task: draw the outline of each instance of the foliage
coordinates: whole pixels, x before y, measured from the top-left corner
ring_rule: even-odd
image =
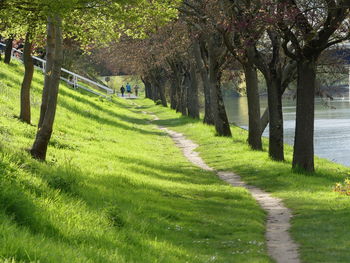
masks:
[[[63,19],[63,34],[66,39],[74,39],[86,52],[95,47],[105,46],[112,41],[117,41],[123,32],[132,37],[144,37],[156,27],[163,25],[172,19],[177,16],[177,9],[178,1],[173,1],[155,0],[151,1],[141,0],[111,0],[107,1],[103,0],[62,0],[58,1],[54,0],[36,0],[25,2],[18,0],[5,0],[3,8],[0,10],[2,26],[2,35],[7,36],[13,34],[22,38],[30,27],[34,35],[39,35],[37,42],[44,38],[43,36],[48,15],[57,14]]]

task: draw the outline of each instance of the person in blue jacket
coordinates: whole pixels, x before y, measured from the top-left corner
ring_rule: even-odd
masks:
[[[131,85],[128,83],[127,82],[126,89],[126,90],[130,98],[131,90]]]

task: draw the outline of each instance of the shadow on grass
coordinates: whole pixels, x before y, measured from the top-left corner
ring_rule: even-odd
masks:
[[[170,164],[167,165],[156,163],[150,160],[149,161],[128,157],[122,156],[124,157],[115,157],[121,162],[127,164],[132,164],[133,166],[127,168],[137,173],[143,174],[151,177],[177,182],[186,182],[194,184],[198,184],[209,185],[207,184],[216,185],[222,185],[220,181],[214,180],[208,176],[201,177],[195,176],[199,173],[211,175],[215,178],[215,174],[212,172],[208,172],[194,167],[188,162],[184,162],[182,167],[177,166],[175,167]],[[169,174],[177,175],[181,174],[181,177],[177,176],[169,176]]]
[[[46,218],[42,216],[44,212],[43,209],[35,205],[30,195],[23,192],[24,187],[37,194],[42,194],[42,190],[26,181],[21,178],[20,168],[18,168],[12,165],[11,161],[3,159],[4,155],[0,152],[0,166],[2,173],[0,180],[0,204],[1,210],[19,226],[21,227],[25,227],[34,234],[42,233],[51,236],[60,236],[59,230],[50,223]]]
[[[154,123],[155,124],[162,126],[171,127],[182,126],[188,124],[199,123],[202,121],[195,119],[193,119],[189,117],[185,116],[179,116],[178,118],[174,118],[159,120],[155,120]]]
[[[83,203],[89,205],[80,193],[90,189],[84,187],[81,181],[84,175],[79,169],[75,169],[71,166],[65,167],[50,167],[44,164],[29,160],[30,166],[26,161],[24,155],[17,156],[22,160],[18,162],[17,157],[12,155],[13,160],[4,160],[0,151],[0,166],[2,173],[0,180],[0,213],[4,213],[6,219],[17,226],[19,231],[23,228],[27,230],[34,236],[38,236],[41,240],[45,238],[46,242],[51,242],[58,249],[64,244],[77,250],[88,246],[96,251],[100,249],[114,251],[117,247],[123,256],[129,257],[129,246],[124,245],[119,247],[117,243],[102,235],[98,235],[81,231],[71,235],[67,235],[61,232],[59,228],[50,220],[54,212],[53,208],[47,209],[46,205],[38,205],[37,199],[56,199],[55,203],[60,202],[72,202],[73,204],[83,201]],[[20,177],[23,166],[25,171],[30,172],[32,176],[42,179],[48,186],[54,190],[60,190],[59,194],[60,198],[57,199],[57,192],[46,189],[44,185],[36,186]],[[17,259],[27,261],[27,260],[37,254],[36,249],[31,250],[31,246],[27,246],[25,254],[22,249],[17,249],[15,254],[8,255]],[[130,245],[138,247],[146,245],[141,243],[144,239],[138,238],[139,233],[131,227],[128,234],[128,239],[134,239]],[[98,255],[93,255],[94,260],[98,259],[102,262],[116,262],[99,253]],[[103,214],[108,217],[104,207],[88,206],[88,208]],[[110,218],[111,229],[109,231],[116,231],[116,236],[120,229],[112,221],[116,217]],[[157,254],[156,250],[150,244],[144,250]],[[103,194],[92,190],[97,197],[101,194],[100,198],[107,198]],[[16,167],[13,162],[15,158],[21,167]],[[80,250],[78,254],[84,254],[84,250]],[[127,241],[120,240],[120,244]],[[66,218],[69,221],[73,219]],[[113,230],[113,226],[117,228]]]
[[[257,220],[252,213],[256,207],[254,202],[246,202],[249,196],[241,193],[225,192],[225,188],[231,188],[222,184],[216,187],[222,187],[223,193],[218,188],[216,191],[210,190],[207,184],[191,186],[185,181],[182,186],[171,187],[171,180],[164,179],[164,184],[160,185],[154,185],[148,181],[137,181],[120,178],[113,178],[113,184],[109,176],[98,175],[94,181],[94,185],[106,186],[106,184],[112,185],[106,192],[102,191],[98,191],[98,196],[106,198],[114,193],[118,193],[119,197],[115,199],[115,204],[120,207],[122,212],[119,216],[125,220],[124,227],[128,228],[132,226],[128,220],[135,220],[148,221],[149,226],[148,233],[150,234],[155,233],[160,229],[167,234],[157,236],[159,240],[164,240],[179,245],[183,242],[181,236],[185,236],[195,238],[212,238],[216,235],[214,229],[225,232],[228,236],[234,233],[229,231],[238,231],[230,228],[229,222],[232,218],[227,216],[231,212],[238,218],[244,218],[252,221]],[[167,233],[168,226],[174,231],[177,223],[184,225],[193,229],[193,232],[180,233]],[[245,226],[241,225],[238,228],[244,231]],[[218,220],[208,220],[212,217],[217,217]],[[92,187],[91,190],[96,191],[96,187]],[[153,173],[148,175],[151,180]]]
[[[130,131],[137,132],[144,134],[148,134],[162,136],[166,136],[166,134],[162,132],[154,131],[150,131],[143,129],[138,128],[136,127],[132,127],[117,121],[102,117],[94,113],[87,111],[84,110],[84,109],[77,106],[73,106],[62,99],[59,103],[59,107],[60,106],[72,112],[80,115],[86,118],[94,121],[100,124],[107,125],[114,127],[119,128]]]
[[[148,119],[138,118],[133,118],[126,115],[119,114],[114,111],[107,109],[107,107],[103,107],[92,101],[81,96],[79,96],[69,93],[66,91],[61,89],[60,94],[66,97],[68,97],[72,98],[77,101],[88,105],[97,110],[107,114],[108,115],[113,118],[116,118],[123,121],[140,125],[148,125],[147,120]],[[103,100],[98,103],[108,103],[116,105],[122,108],[127,108],[126,105],[122,104],[115,100],[114,100],[110,102],[104,101]]]
[[[0,72],[0,79],[3,80],[7,80],[12,83],[14,83],[20,85],[21,85],[21,80],[10,75],[8,75],[2,72]]]
[[[0,72],[0,79],[8,80],[12,83],[15,83],[19,85],[18,88],[19,90],[22,83],[22,79],[19,79],[15,77],[13,77],[17,74],[15,73],[10,74],[12,75],[8,75],[2,72]],[[32,84],[41,85],[43,85],[43,80],[35,76],[33,76]],[[10,67],[14,68],[13,69],[18,71],[19,69],[18,65],[11,64]],[[2,63],[1,61],[0,63]]]

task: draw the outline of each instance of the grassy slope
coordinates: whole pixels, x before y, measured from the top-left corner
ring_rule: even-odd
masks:
[[[239,174],[249,183],[262,188],[285,200],[286,205],[292,209],[295,216],[292,222],[292,235],[301,246],[301,256],[304,262],[350,262],[350,239],[349,235],[350,229],[350,197],[340,195],[331,191],[336,182],[342,182],[349,173],[350,169],[323,159],[317,158],[316,163],[317,172],[313,174],[299,174],[291,172],[292,149],[288,145],[286,151],[286,162],[273,162],[267,156],[267,152],[255,152],[250,150],[246,144],[247,132],[237,127],[232,127],[233,138],[215,137],[213,128],[190,120],[162,107],[156,106],[151,102],[146,100],[141,103],[149,111],[156,113],[161,119],[158,123],[184,133],[190,138],[201,145],[198,150],[208,164],[220,170],[230,170]],[[265,149],[267,149],[267,140],[264,140]]]
[[[16,65],[6,66],[1,62],[0,70],[0,262],[149,262],[271,262],[267,256],[264,240],[264,214],[245,190],[230,187],[219,180],[210,172],[204,172],[189,164],[167,136],[148,123],[148,118],[122,99],[110,102],[78,93],[61,84],[56,122],[48,153],[47,164],[32,160],[25,150],[31,147],[37,127],[21,123],[13,116],[19,113],[18,100],[22,66]],[[36,72],[32,91],[33,123],[37,123],[40,104],[40,93],[42,86],[42,75]],[[201,138],[206,132],[201,128]],[[221,156],[220,161],[226,160]]]

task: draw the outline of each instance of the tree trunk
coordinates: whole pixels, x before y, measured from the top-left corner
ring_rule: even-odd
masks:
[[[269,107],[266,107],[260,120],[261,124],[261,137],[266,128],[269,124]],[[280,89],[282,89],[281,94],[281,99],[282,101],[282,97],[284,93],[287,88],[287,86],[284,86]]]
[[[150,73],[150,78],[152,90],[152,92],[151,92],[153,96],[152,98],[156,103],[159,99],[164,107],[167,107],[167,102],[165,94],[165,86],[166,80],[164,77],[162,68],[155,67],[154,69],[153,67]]]
[[[33,77],[34,70],[34,66],[32,56],[31,58],[32,47],[32,43],[30,39],[30,33],[27,33],[24,47],[23,58],[24,65],[25,69],[24,78],[22,83],[21,90],[20,116],[19,118],[23,121],[29,124],[30,124],[31,120],[30,97],[30,89]]]
[[[177,106],[177,81],[175,77],[174,76],[171,80],[170,87],[170,99],[171,109],[176,110]],[[174,75],[176,74],[175,72]]]
[[[42,126],[44,119],[48,106],[49,90],[51,87],[52,74],[54,61],[55,50],[56,46],[55,39],[55,30],[53,25],[49,21],[47,28],[47,35],[46,60],[45,73],[44,86],[42,95],[42,99],[40,111],[40,115],[38,125],[39,130]]]
[[[249,60],[245,63],[243,63],[244,72],[245,74],[247,94],[248,104],[249,126],[248,144],[250,145],[253,150],[262,150],[261,132],[260,111],[260,103],[258,87],[258,82],[257,71],[254,65]]]
[[[209,78],[210,92],[211,96],[210,98],[216,131],[217,135],[222,136],[231,137],[232,135],[225,108],[222,95],[221,88],[221,74],[217,59],[217,56],[214,51],[214,41],[213,37],[210,41],[208,50],[209,52],[209,61],[208,59],[209,67]]]
[[[178,59],[171,59],[173,60],[168,60],[168,63],[172,71],[172,76],[170,90],[170,96],[171,108],[175,110],[177,112],[181,111],[181,95],[182,75],[182,70],[181,65],[182,65],[181,61],[178,61]]]
[[[261,124],[261,131],[260,136],[262,136],[266,128],[269,124],[269,109],[270,108],[266,107],[260,120]]]
[[[204,80],[203,77],[204,76],[202,76],[204,88],[205,110],[204,116],[203,123],[210,125],[214,125],[214,116],[212,111],[211,102],[211,97],[210,90],[209,79],[207,76]]]
[[[151,82],[151,87],[152,93],[151,91],[152,96],[152,100],[155,102],[159,100],[160,98],[159,94],[158,87],[154,79],[152,77]]]
[[[216,79],[210,78],[211,96],[212,107],[212,111],[214,118],[216,132],[218,136],[222,136],[231,137],[232,135],[225,108],[222,96],[220,78],[220,76],[216,76]]]
[[[190,77],[191,81],[190,85],[187,90],[187,100],[188,116],[195,119],[199,119],[199,110],[198,91],[198,81],[197,76],[196,67],[192,62],[190,65]]]
[[[314,103],[315,91],[316,69],[316,59],[305,60],[298,61],[297,99],[296,118],[296,124],[293,159],[293,168],[300,168],[310,172],[314,172]]]
[[[145,98],[151,99],[152,97],[151,90],[151,86],[149,82],[146,77],[142,77],[141,79],[144,84],[145,88]]]
[[[148,99],[150,98],[149,92],[149,88],[145,82],[143,81],[145,89],[145,98],[149,98]]]
[[[6,40],[5,54],[4,57],[4,63],[9,64],[11,60],[11,57],[13,45],[13,39],[14,41],[13,37],[10,37],[10,38]]]
[[[177,104],[176,105],[176,112],[182,112],[183,103],[182,102],[182,89],[183,77],[181,76],[178,80],[176,95]]]
[[[282,97],[284,93],[288,86],[294,79],[294,78],[296,71],[296,64],[295,62],[291,62],[283,68],[281,87],[281,95]],[[268,113],[269,111],[268,106],[264,111],[264,112],[261,118],[261,137],[269,122],[269,117]]]
[[[158,87],[159,95],[162,105],[162,106],[167,107],[167,100],[165,94],[165,85],[166,81],[161,76],[160,78],[157,82]]]
[[[41,127],[38,129],[35,141],[30,152],[33,157],[40,160],[45,160],[46,156],[47,149],[52,133],[56,110],[59,85],[62,62],[63,58],[62,41],[62,35],[61,28],[62,22],[60,17],[56,15],[53,19],[50,15],[48,19],[47,35],[47,39],[48,45],[47,50],[48,54],[52,54],[52,56],[48,56],[48,60],[51,59],[54,61],[46,61],[52,65],[46,73],[45,79],[44,90],[47,89],[47,95],[48,94],[46,111],[40,113],[44,114],[42,123]]]
[[[284,143],[283,139],[284,135],[283,126],[282,98],[281,89],[281,79],[277,76],[271,76],[271,79],[267,80],[268,94],[268,104],[269,114],[268,112],[270,126],[269,124],[269,156],[273,159],[279,161],[284,161]]]
[[[150,82],[148,80],[145,84],[145,86],[147,93],[147,98],[152,99],[153,99],[152,86]]]
[[[214,125],[214,117],[212,111],[211,103],[210,100],[211,96],[210,94],[209,77],[208,70],[205,65],[201,54],[200,46],[197,40],[193,44],[193,51],[197,67],[199,71],[202,80],[204,93],[205,105],[204,109],[205,109],[204,117],[203,122],[206,124],[210,125]]]
[[[189,72],[185,69],[183,69],[182,84],[181,82],[180,93],[180,111],[183,116],[187,116],[188,114],[188,110],[187,105],[188,107],[187,100],[187,95],[188,91],[187,91],[191,83],[190,76]]]

